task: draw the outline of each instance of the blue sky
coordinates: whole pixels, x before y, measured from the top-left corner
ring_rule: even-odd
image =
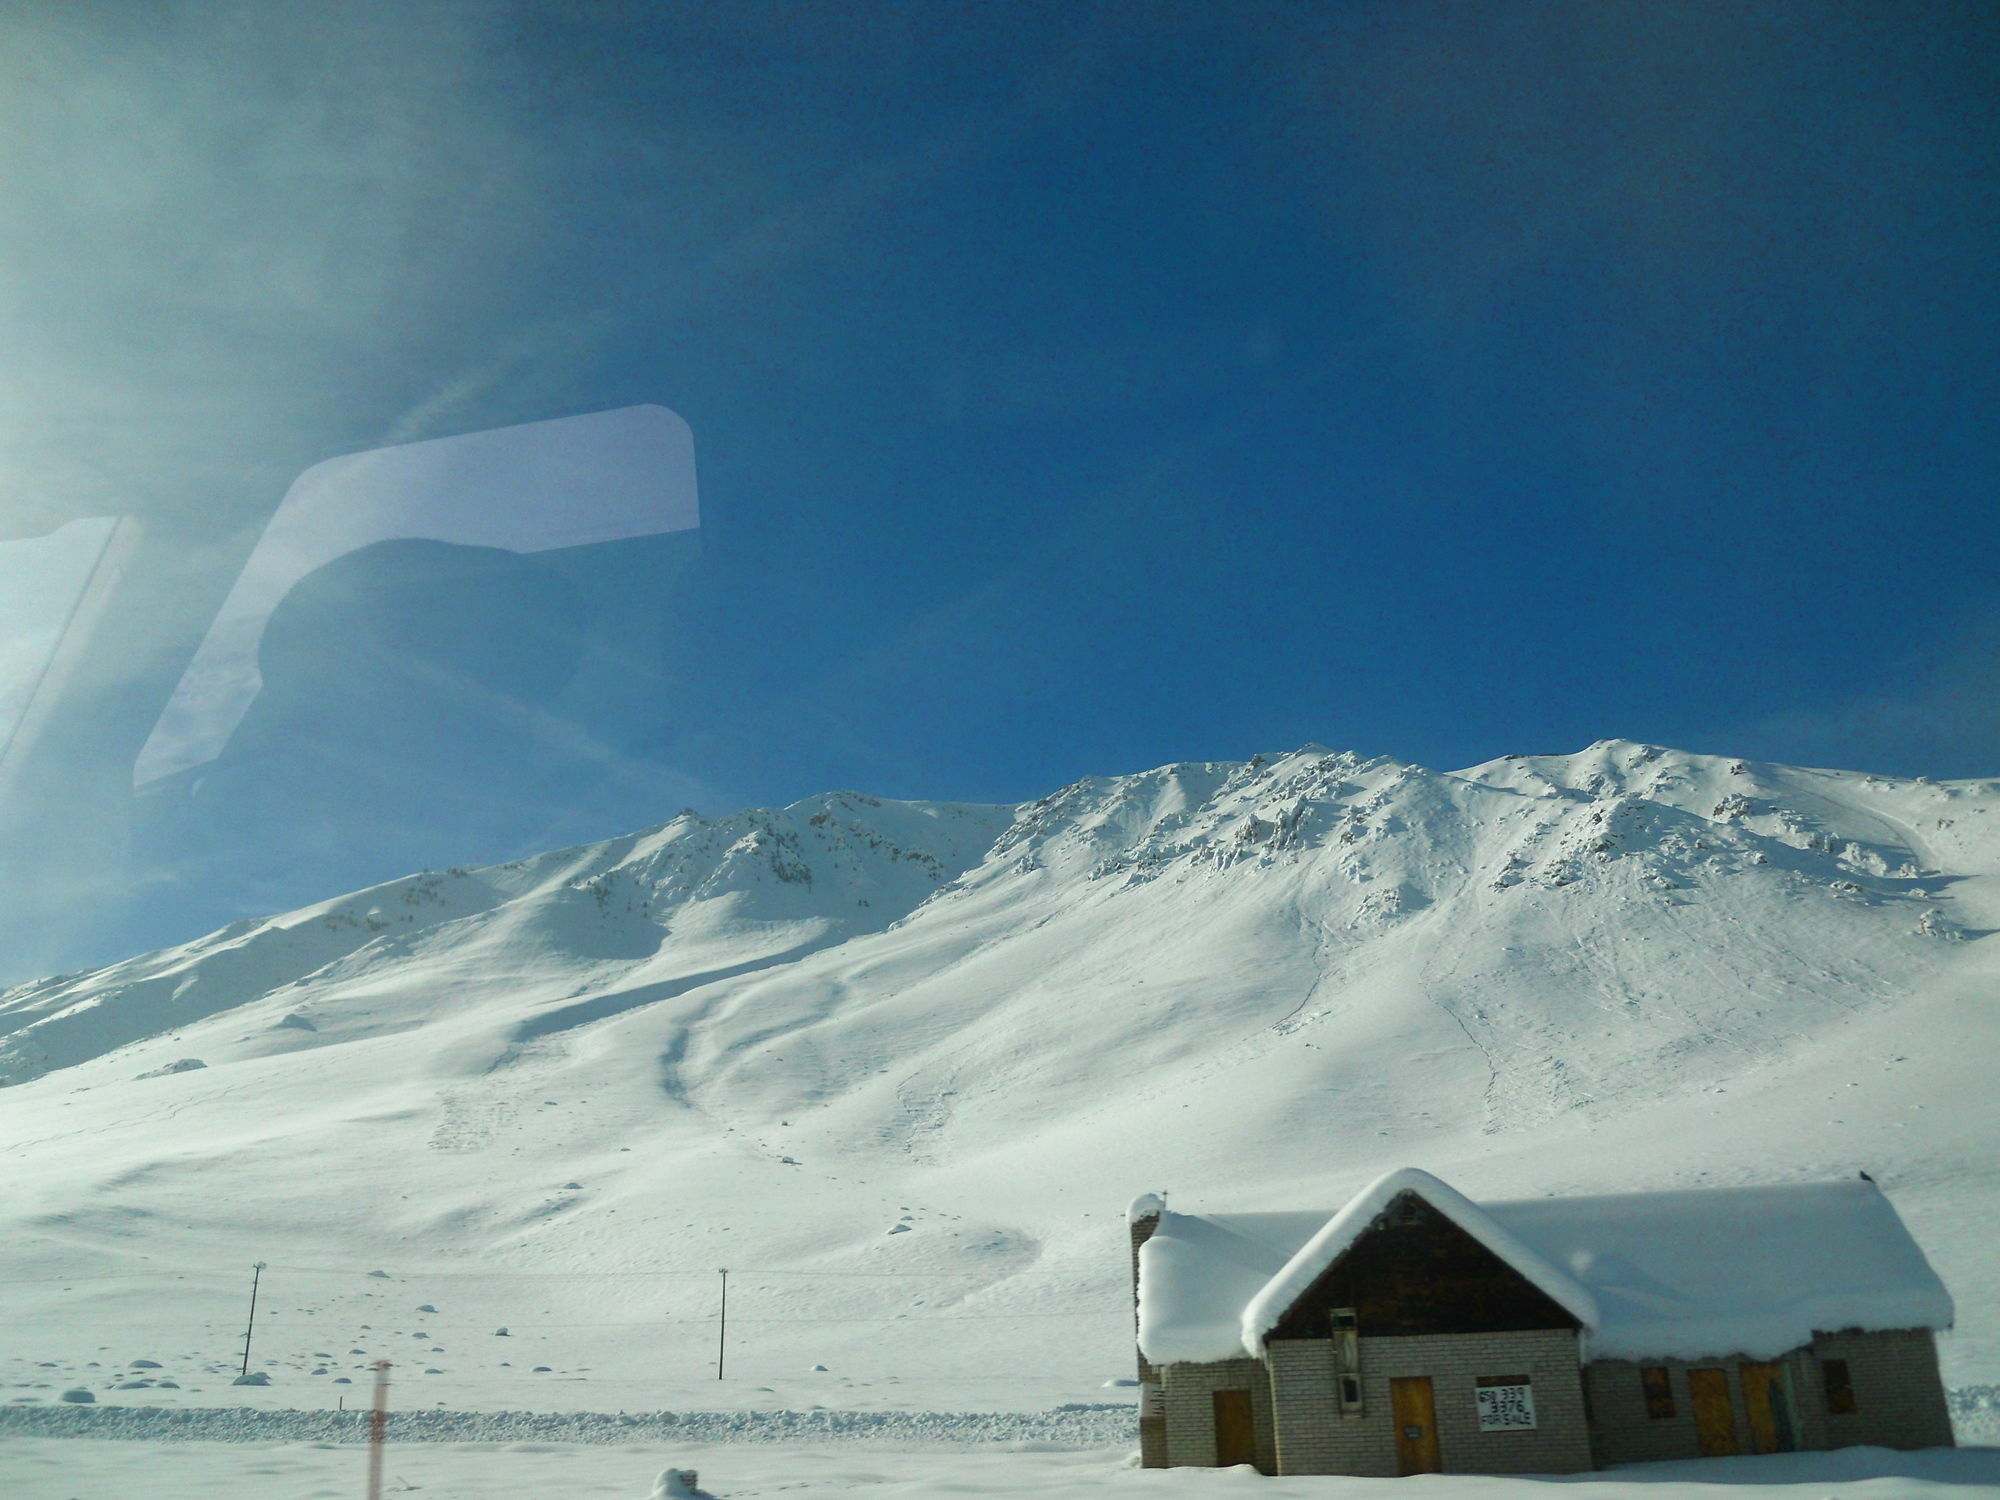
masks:
[[[1085,775],[1320,742],[1447,767],[1618,735],[1754,757],[1943,776],[1999,773],[2000,526],[1997,522],[2000,13],[1983,4],[920,4],[534,5],[65,7],[13,20],[7,159],[21,188],[0,245],[17,302],[0,535],[33,536],[75,515],[133,514],[151,539],[74,736],[103,764],[50,782],[43,845],[124,770],[287,483],[317,460],[384,444],[648,402],[686,418],[699,456],[703,552],[691,569],[642,551],[604,563],[617,588],[659,580],[659,693],[571,709],[619,764],[543,821],[438,822],[428,841],[485,859],[513,843],[658,820],[670,795],[717,809],[850,785],[885,794],[1011,801]],[[502,567],[479,584],[493,631],[542,650],[557,585]],[[401,738],[388,770],[447,783],[459,762]],[[299,879],[341,879],[403,846],[310,867]],[[304,675],[351,670],[332,626]],[[539,766],[542,806],[566,797],[560,764]]]
[[[1975,8],[1593,6],[1009,9],[1010,26],[914,25],[890,70],[861,46],[824,72],[816,48],[773,45],[702,101],[725,118],[798,87],[779,159],[816,158],[828,180],[776,264],[755,264],[609,366],[686,415],[701,442],[711,558],[702,662],[742,689],[743,771],[757,786],[835,781],[1011,798],[1081,773],[1320,740],[1450,765],[1621,734],[1702,748],[1942,775],[1992,772],[1992,712],[1954,699],[1968,677],[1992,686],[1996,551],[1995,15]]]

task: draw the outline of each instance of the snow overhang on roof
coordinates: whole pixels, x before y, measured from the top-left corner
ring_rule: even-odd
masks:
[[[1188,1216],[1160,1208],[1159,1224],[1140,1251],[1140,1350],[1149,1362],[1165,1364],[1258,1356],[1276,1323],[1401,1192],[1410,1191],[1476,1238],[1579,1320],[1590,1358],[1771,1358],[1808,1344],[1817,1332],[1951,1327],[1953,1301],[1887,1199],[1869,1181],[1848,1181],[1475,1203],[1429,1174],[1406,1168],[1375,1181],[1339,1212]]]
[[[1594,1298],[1584,1286],[1496,1222],[1486,1211],[1431,1174],[1405,1167],[1377,1179],[1323,1226],[1243,1308],[1240,1343],[1247,1353],[1261,1356],[1269,1331],[1400,1194],[1410,1192],[1466,1231],[1590,1330],[1597,1328],[1598,1312]]]
[[[1278,1272],[1298,1247],[1326,1222],[1325,1212],[1255,1214],[1195,1215],[1163,1210],[1157,1226],[1139,1251],[1139,1348],[1146,1359],[1154,1364],[1197,1363],[1242,1357],[1241,1320],[1244,1304]]]
[[[1590,1357],[1698,1359],[1734,1355],[1768,1360],[1810,1343],[1815,1334],[1845,1330],[1948,1329],[1956,1315],[1951,1297],[1888,1199],[1871,1181],[1853,1180],[1500,1202],[1485,1205],[1489,1215],[1591,1288],[1601,1316],[1588,1341]]]

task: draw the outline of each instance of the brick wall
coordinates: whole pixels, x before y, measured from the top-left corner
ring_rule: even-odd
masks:
[[[1739,1356],[1685,1361],[1660,1359],[1643,1361],[1597,1360],[1587,1365],[1584,1376],[1590,1400],[1592,1445],[1597,1465],[1678,1460],[1701,1457],[1693,1404],[1687,1377],[1689,1369],[1719,1368],[1726,1372],[1734,1429],[1740,1453],[1753,1452],[1750,1421],[1740,1374]],[[1809,1361],[1797,1352],[1783,1359],[1793,1388],[1798,1447],[1806,1450],[1824,1445],[1814,1440],[1806,1401],[1799,1396]],[[1674,1409],[1671,1417],[1653,1417],[1647,1410],[1641,1373],[1642,1367],[1665,1368]]]
[[[1398,1472],[1397,1445],[1391,1407],[1390,1380],[1399,1376],[1428,1376],[1432,1380],[1440,1454],[1446,1473],[1578,1473],[1592,1467],[1582,1401],[1577,1336],[1568,1329],[1497,1333],[1364,1338],[1358,1341],[1363,1400],[1360,1414],[1342,1414],[1336,1398],[1330,1339],[1273,1340],[1269,1346],[1278,1473],[1394,1477]],[[1532,1376],[1538,1426],[1530,1431],[1482,1432],[1478,1427],[1474,1391],[1477,1376],[1522,1373]]]
[[[1789,1383],[1793,1432],[1796,1447],[1806,1451],[1863,1444],[1899,1448],[1950,1445],[1952,1434],[1932,1335],[1926,1330],[1820,1335],[1809,1349],[1796,1350],[1780,1359]],[[1584,1372],[1593,1420],[1590,1434],[1598,1466],[1700,1457],[1687,1373],[1691,1368],[1719,1368],[1726,1371],[1737,1443],[1742,1454],[1753,1452],[1752,1431],[1740,1373],[1741,1358],[1735,1356],[1700,1360],[1592,1361]],[[1847,1415],[1827,1412],[1821,1359],[1846,1359],[1858,1409]],[[1649,1416],[1640,1375],[1641,1364],[1665,1368],[1675,1408],[1672,1417]]]
[[[1812,1407],[1824,1429],[1824,1447],[1867,1445],[1902,1449],[1953,1445],[1954,1439],[1932,1332],[1923,1328],[1869,1333],[1855,1332],[1818,1336],[1811,1347],[1810,1384],[1801,1387],[1800,1405]],[[1827,1413],[1818,1360],[1843,1358],[1848,1364],[1856,1411],[1844,1414]]]
[[[1205,1363],[1168,1365],[1162,1368],[1165,1407],[1164,1438],[1167,1466],[1214,1466],[1217,1462],[1213,1393],[1218,1390],[1247,1389],[1251,1392],[1257,1468],[1266,1475],[1278,1472],[1270,1378],[1263,1362],[1246,1358]]]

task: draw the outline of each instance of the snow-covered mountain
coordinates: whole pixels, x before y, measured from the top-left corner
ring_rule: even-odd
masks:
[[[1752,764],[1609,740],[1573,756],[1512,757],[1452,774],[1320,749],[1083,781],[1021,808],[885,801],[844,792],[710,822],[686,813],[660,829],[493,868],[429,872],[82,975],[59,976],[0,995],[0,1121],[10,1191],[0,1199],[0,1255],[60,1283],[0,1286],[0,1317],[47,1321],[48,1284],[107,1326],[161,1312],[160,1278],[188,1277],[170,1304],[174,1328],[227,1327],[238,1261],[301,1266],[284,1298],[306,1343],[381,1338],[360,1274],[480,1272],[453,1295],[468,1324],[514,1321],[601,1371],[600,1405],[654,1405],[663,1354],[628,1341],[639,1324],[704,1328],[715,1265],[769,1273],[748,1320],[746,1379],[832,1365],[831,1378],[1027,1381],[1070,1392],[1126,1372],[1121,1206],[1143,1188],[1223,1209],[1331,1206],[1383,1168],[1421,1164],[1475,1196],[1843,1176],[1865,1167],[1888,1187],[1961,1303],[1946,1369],[1956,1381],[2000,1378],[2000,1085],[2000,873],[2000,781],[1940,783]],[[488,1328],[481,1347],[438,1365],[437,1389],[457,1402],[510,1399]],[[667,1362],[693,1379],[712,1355],[702,1331]]]

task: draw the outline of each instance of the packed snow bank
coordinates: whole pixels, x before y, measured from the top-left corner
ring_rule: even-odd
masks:
[[[1957,1439],[1962,1444],[1973,1443],[2000,1448],[2000,1385],[1985,1384],[1959,1387],[1947,1391],[1947,1403],[1950,1410]]]
[[[397,1443],[499,1442],[624,1443],[865,1443],[896,1447],[953,1447],[1029,1443],[1039,1448],[1084,1449],[1136,1441],[1136,1406],[1120,1404],[1078,1406],[1033,1413],[812,1410],[619,1413],[469,1412],[418,1409],[391,1413],[390,1438]],[[0,1437],[34,1436],[156,1442],[196,1441],[365,1443],[369,1432],[369,1413],[228,1408],[181,1408],[0,1406]]]
[[[704,1500],[705,1493],[698,1488],[698,1472],[694,1470],[669,1468],[662,1471],[656,1478],[650,1500]]]

